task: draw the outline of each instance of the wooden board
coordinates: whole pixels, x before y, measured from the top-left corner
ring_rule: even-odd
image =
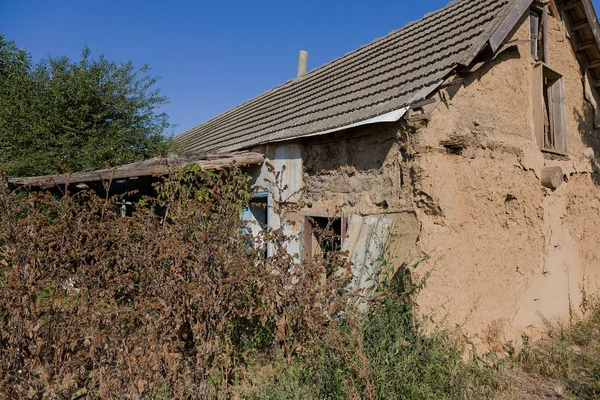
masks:
[[[212,155],[208,154],[201,154],[183,157],[156,158],[113,168],[89,172],[18,178],[8,178],[9,184],[17,186],[28,186],[49,187],[61,185],[125,179],[149,176],[163,176],[171,173],[178,168],[190,165],[199,165],[203,170],[214,169],[220,169],[232,166],[242,166],[262,163],[264,159],[263,154],[252,152],[239,152],[237,153]]]
[[[518,22],[522,17],[530,8],[534,0],[515,0],[509,13],[489,39],[490,46],[493,52],[496,52],[502,45],[512,30],[516,27]]]
[[[543,60],[548,66],[550,63],[550,56],[549,39],[550,41],[549,34],[549,9],[547,3],[544,7],[542,17],[542,26],[543,32],[542,36],[543,48]]]
[[[568,154],[568,141],[566,117],[566,104],[564,83],[564,79],[559,79],[553,83],[550,89],[552,94],[552,102],[551,106],[552,112],[554,144],[554,149],[557,153],[564,154]]]
[[[543,64],[539,63],[535,63],[533,70],[532,89],[533,112],[534,128],[535,136],[539,149],[543,148],[544,141],[543,106],[544,99],[543,96]]]

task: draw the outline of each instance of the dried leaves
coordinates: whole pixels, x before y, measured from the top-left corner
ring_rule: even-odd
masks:
[[[301,264],[285,250],[286,238],[282,229],[272,229],[252,235],[243,234],[240,214],[249,197],[248,178],[237,170],[217,173],[188,170],[175,175],[156,186],[157,197],[140,200],[132,216],[122,219],[117,199],[103,199],[91,193],[79,193],[58,198],[49,193],[9,192],[4,186],[0,192],[0,393],[7,398],[70,398],[74,396],[99,396],[103,398],[153,398],[161,394],[177,398],[196,397],[204,393],[225,394],[231,383],[240,378],[238,368],[253,357],[271,357],[278,352],[288,355],[310,342],[332,323],[331,317],[340,311],[345,303],[338,295],[350,276],[348,266],[340,256],[336,268],[343,272],[323,280],[332,263],[330,258],[325,266],[323,257]],[[271,254],[267,257],[267,243],[271,243]]]

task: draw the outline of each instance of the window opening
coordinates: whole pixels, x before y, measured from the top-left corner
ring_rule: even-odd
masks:
[[[268,193],[259,193],[254,195],[249,202],[248,208],[251,215],[257,226],[264,230],[268,228],[269,221],[268,214]]]
[[[262,230],[268,229],[269,223],[269,194],[266,192],[260,192],[253,195],[248,204],[243,210],[241,218],[245,223],[244,233],[248,235],[252,232],[255,235]]]
[[[253,241],[252,237],[256,238],[264,231],[268,230],[270,221],[269,214],[270,197],[268,192],[260,192],[253,195],[249,201],[247,206],[244,207],[242,212],[241,219],[244,224],[240,230],[240,234],[246,237],[248,247],[252,246]],[[265,256],[269,257],[270,251],[270,247],[267,243]]]
[[[329,253],[341,251],[345,227],[343,223],[343,219],[339,217],[306,216],[304,237],[305,257],[310,258],[320,254],[324,257]]]

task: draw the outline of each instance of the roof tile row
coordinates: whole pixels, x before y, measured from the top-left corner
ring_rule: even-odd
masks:
[[[285,140],[334,129],[365,120],[405,107],[420,99],[414,96],[423,95],[423,88],[434,88],[452,72],[481,35],[494,23],[510,0],[456,0],[442,9],[427,16],[323,66],[273,89],[178,136],[174,139],[183,144],[188,151],[233,151],[272,141]]]

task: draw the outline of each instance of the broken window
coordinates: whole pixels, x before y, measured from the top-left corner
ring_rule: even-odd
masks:
[[[537,142],[542,151],[563,155],[567,155],[568,151],[567,142],[566,111],[566,102],[563,76],[542,63],[537,63],[534,68],[534,76],[533,83],[534,93],[533,97],[534,113],[534,122]]]
[[[262,232],[267,231],[270,222],[269,213],[270,197],[268,192],[260,192],[253,195],[249,201],[247,206],[243,208],[241,218],[243,225],[240,230],[240,234],[247,238],[246,244],[248,249],[255,245],[257,240]],[[265,256],[268,257],[270,253],[270,247],[268,243],[266,243],[265,250]]]
[[[345,227],[342,218],[338,217],[333,218],[317,216],[305,216],[304,232],[304,247],[305,259],[309,259],[316,255],[322,254],[324,257],[329,253],[341,251]]]

